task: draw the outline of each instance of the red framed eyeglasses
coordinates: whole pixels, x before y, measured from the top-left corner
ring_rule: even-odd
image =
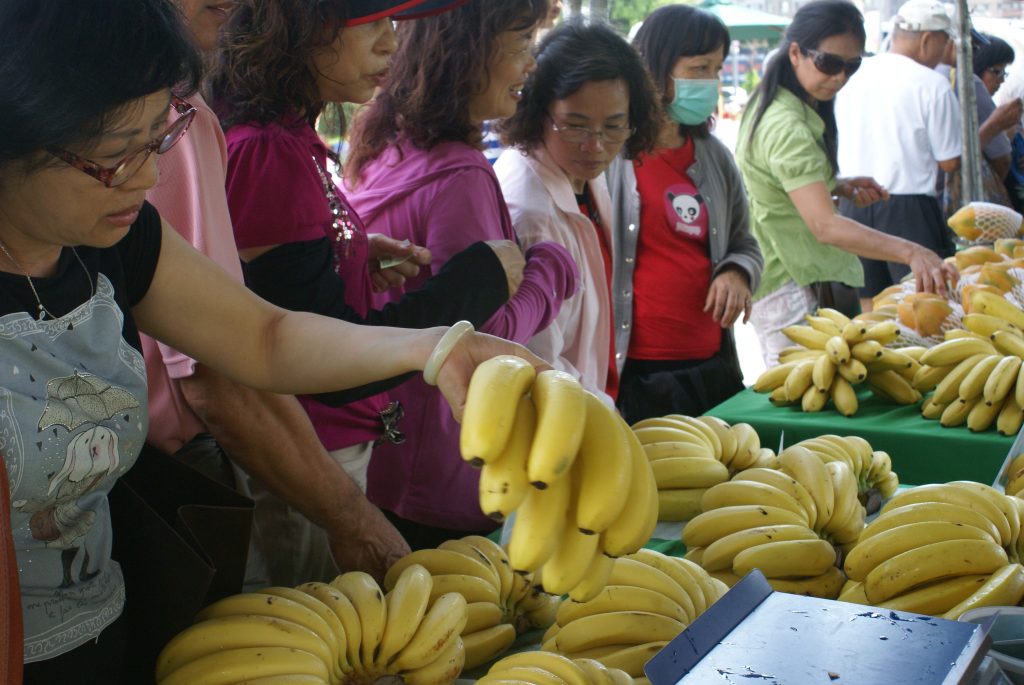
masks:
[[[55,148],[47,148],[48,152],[73,167],[93,177],[108,187],[115,187],[123,184],[138,172],[152,153],[163,154],[169,150],[184,137],[196,114],[195,107],[177,96],[171,96],[171,105],[180,116],[159,137],[133,151],[112,167],[104,167],[66,150]]]

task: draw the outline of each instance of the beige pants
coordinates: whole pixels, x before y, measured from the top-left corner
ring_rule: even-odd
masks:
[[[794,281],[788,281],[781,287],[753,304],[750,320],[757,334],[763,358],[768,369],[777,365],[779,353],[786,347],[795,344],[781,332],[783,328],[796,324],[805,324],[805,316],[816,311],[817,303],[816,296],[811,288],[798,286]]]

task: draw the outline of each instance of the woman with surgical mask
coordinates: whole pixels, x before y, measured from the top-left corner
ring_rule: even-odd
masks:
[[[686,5],[670,5],[656,10],[646,20],[633,41],[661,93],[664,111],[655,151],[632,160],[619,156],[608,169],[608,183],[613,205],[616,265],[613,284],[617,363],[621,375],[618,407],[629,422],[671,413],[699,415],[743,389],[742,377],[731,328],[741,315],[750,317],[751,294],[758,284],[763,264],[758,244],[749,232],[747,201],[740,175],[728,149],[709,133],[719,94],[718,76],[730,43],[728,29],[714,14]]]

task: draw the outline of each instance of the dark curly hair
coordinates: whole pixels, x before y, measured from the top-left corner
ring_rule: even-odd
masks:
[[[297,111],[312,125],[325,108],[311,64],[313,53],[333,42],[347,19],[347,8],[345,0],[240,0],[220,36],[219,47],[206,84],[206,93],[225,129],[242,122],[266,124],[279,119],[288,112]],[[343,122],[339,108],[337,121]]]
[[[731,38],[728,29],[722,20],[710,12],[689,5],[675,4],[662,7],[649,14],[632,42],[651,74],[663,105],[669,104],[667,86],[674,66],[681,57],[699,56],[721,49],[724,58],[728,53]],[[679,132],[683,137],[707,138],[710,134],[710,123],[706,121],[696,125],[679,124]]]
[[[3,0],[0,4],[0,124],[0,167],[16,163],[29,172],[56,160],[43,152],[48,148],[67,148],[86,151],[137,107],[139,99],[171,87],[183,96],[193,90],[201,75],[202,63],[177,8],[165,0],[90,0],[86,2],[43,2],[39,0]]]
[[[371,104],[356,117],[350,137],[351,143],[346,176],[350,183],[357,184],[364,166],[377,157],[402,134],[417,148],[428,149],[444,141],[461,141],[478,146],[482,138],[481,127],[470,120],[470,104],[473,98],[487,88],[490,76],[486,68],[499,48],[498,35],[507,31],[525,30],[537,24],[547,14],[548,0],[471,0],[467,4],[446,13],[401,25],[398,32],[400,46],[392,61],[389,79],[383,90]]]
[[[576,18],[561,25],[547,34],[538,47],[536,55],[537,68],[528,78],[516,113],[498,126],[504,143],[525,150],[541,145],[544,137],[546,120],[552,103],[569,97],[589,82],[623,79],[629,90],[629,125],[636,130],[624,145],[624,155],[630,159],[653,148],[660,128],[660,109],[655,89],[640,57],[627,41],[607,24]]]

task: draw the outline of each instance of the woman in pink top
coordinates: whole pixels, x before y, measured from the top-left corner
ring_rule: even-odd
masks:
[[[353,205],[370,229],[426,246],[439,266],[476,239],[515,239],[512,224],[498,181],[480,149],[483,122],[513,115],[528,75],[535,63],[531,52],[536,24],[547,15],[545,0],[472,0],[451,12],[406,25],[399,29],[400,44],[387,82],[369,109],[356,120],[346,177]],[[490,529],[495,525],[480,512],[477,501],[478,473],[464,464],[457,453],[458,425],[444,414],[441,396],[415,379],[392,392],[405,405],[408,442],[401,446],[384,445],[376,449],[369,473],[369,497],[389,513],[412,546],[432,546],[455,531]],[[527,262],[520,291],[482,329],[515,341],[526,342],[553,321],[563,301],[577,290],[577,268],[565,249],[552,243],[537,243],[526,252]],[[422,286],[422,277],[408,280],[404,290],[413,291]],[[393,290],[378,299],[384,302],[399,295]],[[397,478],[396,473],[412,474],[411,478]]]
[[[328,104],[367,101],[384,77],[396,45],[392,18],[413,18],[405,12],[345,12],[345,3],[317,5],[297,0],[267,0],[256,5],[240,4],[225,29],[210,81],[210,100],[220,114],[228,146],[227,198],[247,286],[278,306],[372,325],[426,327],[466,319],[480,326],[516,291],[524,258],[511,241],[476,242],[462,251],[421,290],[378,310],[371,309],[372,282],[368,265],[387,255],[375,252],[373,240],[328,173],[328,151],[312,126]],[[380,440],[399,445],[404,440],[400,409],[381,394],[343,405],[344,400],[358,399],[350,395],[300,398],[325,446],[356,480],[364,482],[368,451],[363,446]],[[421,265],[429,264],[429,251],[417,250]],[[399,382],[394,380],[374,386],[380,392]],[[330,7],[332,15],[324,17],[324,7]]]

